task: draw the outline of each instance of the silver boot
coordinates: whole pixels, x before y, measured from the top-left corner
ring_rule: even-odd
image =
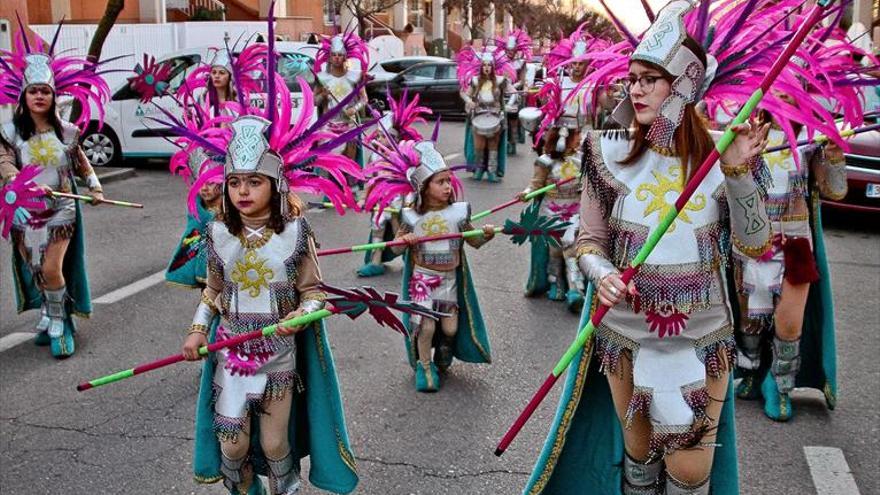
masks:
[[[50,337],[54,339],[61,338],[64,331],[64,321],[67,316],[64,305],[66,294],[66,286],[59,289],[53,290],[46,290],[45,293],[46,308],[49,321],[47,332]]]
[[[289,452],[282,460],[272,460],[266,456],[266,461],[269,467],[269,475],[270,493],[273,495],[292,495],[298,492],[301,487],[301,481],[298,468],[295,464],[292,454]]]
[[[773,361],[770,370],[776,382],[778,390],[781,394],[789,394],[795,385],[795,380],[800,367],[800,348],[799,350],[800,338],[793,341],[786,341],[774,336],[773,343]]]
[[[633,459],[627,454],[625,454],[624,465],[624,472],[623,495],[654,495],[662,493],[660,480],[664,467],[662,459],[647,463],[640,462]]]
[[[708,495],[710,486],[709,477],[695,485],[690,485],[677,480],[667,473],[666,480],[666,495]]]
[[[760,366],[760,359],[762,338],[760,334],[755,334],[743,333],[740,337],[740,344],[737,348],[737,366],[742,369],[749,370],[758,370]]]
[[[241,486],[245,479],[245,471],[247,464],[247,456],[234,460],[229,458],[221,452],[221,463],[220,470],[224,477],[224,486],[232,493],[246,493],[248,487]],[[260,481],[251,475],[251,483]]]

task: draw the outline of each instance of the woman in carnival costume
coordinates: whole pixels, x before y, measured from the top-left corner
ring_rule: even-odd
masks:
[[[301,210],[301,205],[294,193],[326,194],[340,212],[354,205],[354,197],[346,184],[348,175],[362,178],[357,164],[330,151],[341,143],[315,125],[308,127],[313,113],[313,94],[304,81],[300,81],[305,106],[292,124],[290,94],[279,75],[269,78],[265,111],[246,107],[230,108],[237,116],[208,139],[179,121],[168,126],[180,135],[189,137],[225,165],[204,171],[192,186],[194,190],[217,177],[223,177],[222,213],[205,228],[208,263],[207,283],[182,350],[188,359],[196,360],[200,346],[321,309],[324,303],[314,235]],[[195,449],[193,467],[197,482],[222,481],[231,494],[264,493],[256,474],[267,474],[272,495],[297,493],[301,485],[300,460],[310,455],[310,481],[317,487],[335,493],[350,493],[358,483],[354,458],[349,445],[332,354],[323,323],[318,322],[305,327],[281,327],[276,335],[248,342],[212,355],[205,361],[197,406]],[[270,56],[264,73],[275,74],[275,56]],[[190,212],[196,212],[195,195],[190,194]],[[220,316],[220,325],[211,326],[216,316]],[[317,175],[319,170],[329,174],[330,179]],[[270,37],[269,54],[275,54]]]
[[[390,111],[383,115],[378,124],[378,129],[365,139],[366,143],[378,142],[388,146],[385,135],[396,140],[422,141],[422,136],[414,126],[417,123],[426,123],[424,116],[432,114],[431,109],[419,105],[419,94],[409,101],[405,90],[399,101],[390,96],[388,100]],[[368,243],[389,241],[393,239],[400,225],[400,210],[405,206],[410,206],[413,200],[412,195],[401,195],[390,202],[389,206],[398,212],[386,210],[374,212],[371,217],[371,230]],[[380,250],[366,251],[364,258],[364,265],[357,270],[357,275],[361,277],[369,277],[381,275],[385,272],[385,263],[397,257],[390,248]],[[382,159],[380,154],[373,152],[370,164]]]
[[[512,85],[515,96],[510,98],[505,106],[507,130],[507,155],[516,155],[516,144],[525,142],[524,130],[519,124],[518,114],[521,104],[524,100],[527,87],[526,77],[527,69],[527,64],[532,58],[532,40],[524,30],[514,29],[507,36],[493,40],[497,51],[504,50],[516,76],[510,81]]]
[[[187,108],[195,102],[208,103],[211,116],[219,116],[225,111],[227,103],[236,103],[241,106],[250,104],[250,94],[262,92],[261,84],[257,76],[266,65],[267,45],[258,43],[245,46],[238,55],[228,48],[215,49],[211,62],[200,66],[186,77],[185,81],[178,90],[178,96]]]
[[[689,0],[675,0],[662,9],[641,43],[614,18],[626,40],[592,56],[604,62],[588,77],[589,88],[602,88],[625,75],[627,96],[614,111],[615,119],[634,130],[591,132],[584,141],[584,179],[578,247],[579,263],[596,294],[581,316],[584,324],[598,301],[611,307],[592,339],[572,363],[552,429],[524,493],[533,494],[621,493],[628,494],[734,494],[738,492],[731,374],[735,361],[733,305],[726,283],[731,243],[752,257],[761,256],[770,247],[771,231],[763,199],[767,176],[759,154],[766,143],[767,126],[741,125],[717,166],[711,170],[628,287],[622,283],[619,272],[631,262],[660,216],[666,215],[690,174],[714,148],[713,139],[694,107],[699,100],[742,104],[749,95],[740,88],[756,86],[786,41],[787,30],[767,28],[791,6],[768,1],[756,6],[724,3],[715,10],[704,4],[697,11]],[[811,129],[826,129],[821,115],[800,115]],[[777,80],[786,83],[796,78],[789,68]]]
[[[735,269],[741,316],[738,328],[738,366],[743,379],[735,392],[740,399],[764,399],[764,413],[775,421],[787,421],[793,413],[790,392],[795,387],[810,387],[823,391],[829,409],[835,408],[837,395],[834,314],[829,270],[822,230],[819,197],[840,200],[848,193],[843,151],[833,141],[824,146],[812,144],[798,147],[794,154],[789,148],[764,155],[773,182],[768,191],[767,208],[774,234],[772,249],[759,259],[749,258],[734,248]],[[839,27],[811,35],[799,56],[800,80],[806,90],[835,104],[834,112],[844,116],[845,122],[854,128],[863,125],[862,86],[876,86],[879,80],[869,75],[870,67],[862,67],[853,60],[866,55],[876,68],[877,60],[852,45]],[[809,137],[806,129],[797,124],[779,123],[765,110],[760,117],[771,124],[769,146],[786,144]],[[801,105],[781,89],[779,95],[785,108],[796,113]]]
[[[404,260],[402,292],[419,305],[448,314],[438,320],[425,317],[404,315],[403,320],[411,336],[405,340],[410,365],[415,369],[415,388],[421,392],[435,392],[441,387],[438,371],[445,371],[456,358],[466,362],[491,363],[491,349],[461,239],[416,243],[418,237],[472,230],[470,204],[457,200],[461,185],[431,141],[397,141],[389,138],[390,145],[376,143],[374,148],[383,158],[369,169],[367,209],[378,204],[381,210],[401,195],[412,194],[415,199],[414,206],[403,208],[397,239],[403,239],[410,245],[393,249],[398,254],[408,250]],[[493,227],[485,224],[482,236],[466,239],[467,243],[477,248],[495,237]]]
[[[458,54],[457,75],[459,80],[461,97],[465,103],[465,110],[468,115],[465,128],[465,155],[468,165],[474,169],[474,180],[481,180],[485,174],[489,182],[499,182],[504,175],[506,166],[506,149],[507,143],[506,120],[504,114],[505,105],[516,97],[512,83],[516,78],[516,74],[503,50],[494,50],[484,49],[478,53],[473,47],[467,46]]]
[[[366,106],[367,100],[366,91],[361,86],[369,67],[369,51],[367,45],[355,32],[347,31],[330,37],[323,37],[315,59],[315,68],[320,71],[317,75],[318,87],[316,94],[316,100],[322,114],[334,108],[345,100],[353,92],[358,91],[357,96],[349,100],[343,109],[333,113],[334,117],[328,121],[328,128],[336,134],[341,134],[359,125],[361,115]],[[358,141],[348,141],[343,150],[343,154],[363,166],[364,158],[363,150]],[[360,71],[348,67],[348,59],[355,59],[359,64]]]
[[[51,43],[47,48],[40,39],[32,46],[26,38],[24,27],[20,23],[13,51],[0,51],[0,104],[16,104],[13,120],[0,126],[0,133],[7,146],[0,147],[0,184],[10,182],[25,166],[36,165],[42,169],[33,181],[46,192],[77,193],[75,177],[80,177],[89,189],[93,204],[99,204],[103,198],[101,184],[79,145],[80,129],[92,122],[90,104],[97,106],[99,123],[103,116],[103,105],[109,98],[109,88],[101,76],[100,63],[92,63],[80,58],[55,54],[55,43],[61,28],[60,24]],[[43,200],[46,208],[32,217],[30,221],[13,226],[13,273],[18,312],[40,308],[41,316],[36,327],[36,345],[50,345],[52,355],[58,358],[70,357],[75,351],[75,325],[72,314],[88,317],[92,311],[86,266],[83,223],[79,203],[74,199],[49,196]],[[57,110],[57,99],[71,96],[83,110],[75,124],[61,120]]]

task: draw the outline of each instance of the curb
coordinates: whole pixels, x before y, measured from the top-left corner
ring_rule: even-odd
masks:
[[[95,171],[98,178],[102,185],[105,184],[123,180],[136,176],[136,170],[133,168],[116,168],[102,173],[102,169],[98,168]],[[77,185],[82,188],[83,182],[77,176]]]

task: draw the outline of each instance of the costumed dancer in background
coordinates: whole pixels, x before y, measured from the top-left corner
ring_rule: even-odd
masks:
[[[511,81],[515,97],[510,97],[505,106],[507,129],[507,155],[516,154],[516,142],[524,143],[524,129],[519,125],[518,113],[525,98],[525,93],[527,89],[526,77],[527,69],[527,64],[532,58],[532,40],[524,30],[514,29],[506,36],[502,38],[496,38],[494,42],[497,50],[504,50],[509,61],[516,75]]]
[[[731,243],[752,257],[760,257],[771,245],[771,229],[764,202],[767,173],[760,155],[765,145],[768,126],[741,124],[717,167],[713,167],[627,287],[621,282],[620,271],[628,267],[658,220],[669,212],[689,177],[714,147],[713,139],[694,107],[701,100],[739,107],[751,95],[741,89],[757,87],[792,32],[782,28],[766,29],[792,8],[793,4],[771,0],[711,10],[706,3],[696,10],[689,0],[674,0],[663,8],[640,42],[611,14],[626,40],[592,56],[604,62],[588,76],[590,88],[601,88],[625,76],[627,95],[613,114],[625,129],[590,133],[584,141],[580,230],[578,241],[579,262],[600,302],[610,307],[592,339],[573,360],[554,424],[525,492],[531,494],[644,493],[728,495],[738,493],[736,438],[734,428],[731,372],[735,364],[733,297],[727,287]],[[823,110],[798,114],[797,119],[818,130],[833,128],[833,119]],[[776,82],[787,85],[797,78],[788,67]],[[591,305],[586,305],[581,324],[591,316]],[[808,94],[796,94],[797,101],[811,101]],[[779,100],[772,95],[766,97],[771,104]]]
[[[426,123],[424,116],[432,114],[431,109],[419,105],[419,95],[415,95],[411,101],[407,99],[408,94],[404,91],[399,102],[390,96],[388,102],[390,109],[379,122],[378,129],[364,140],[369,145],[375,141],[388,146],[386,135],[395,140],[403,140],[422,141],[422,136],[414,126],[417,123]],[[410,206],[413,200],[412,194],[404,194],[394,199],[388,206],[398,211],[394,212],[387,210],[374,212],[371,217],[371,231],[368,242],[381,242],[393,240],[400,225],[400,212],[403,207]],[[357,270],[357,275],[361,277],[381,276],[385,271],[384,263],[390,261],[396,256],[390,248],[380,250],[366,251],[364,258],[364,265]],[[380,154],[373,152],[369,164],[382,159]]]
[[[237,117],[207,140],[185,125],[171,125],[172,129],[201,143],[203,150],[225,164],[202,172],[193,189],[222,176],[222,212],[207,226],[208,280],[182,351],[190,360],[199,359],[198,349],[210,341],[221,340],[322,309],[324,302],[314,236],[295,193],[325,194],[338,210],[354,206],[354,197],[346,183],[349,175],[362,179],[360,168],[347,158],[331,153],[340,144],[328,133],[309,126],[314,108],[312,93],[305,81],[299,80],[304,104],[295,122],[291,123],[290,93],[279,74],[268,81],[266,109],[241,108]],[[357,482],[353,454],[350,450],[331,350],[322,322],[305,327],[280,327],[275,335],[252,341],[210,355],[205,362],[197,407],[194,470],[198,482],[223,482],[231,494],[264,493],[255,473],[269,476],[271,494],[294,494],[300,487],[300,459],[310,455],[310,481],[318,487],[335,493],[351,493]],[[263,73],[274,74],[274,55]],[[190,211],[196,210],[194,193],[190,195]],[[216,329],[210,326],[216,315],[222,319]],[[329,179],[316,174],[319,169],[330,175]]]
[[[366,43],[354,32],[347,31],[333,36],[322,38],[315,60],[315,67],[321,71],[317,73],[318,87],[316,94],[316,102],[322,114],[334,108],[352,92],[358,89],[359,93],[344,109],[334,114],[327,127],[336,134],[341,134],[359,125],[361,114],[366,106],[367,98],[365,90],[358,87],[366,76],[369,65],[369,53]],[[363,167],[364,161],[363,151],[358,141],[351,141],[346,144],[342,153]],[[360,66],[360,70],[347,67],[349,59],[357,60]]]
[[[491,349],[461,239],[444,240],[416,243],[418,237],[460,232],[472,229],[469,203],[457,200],[461,185],[431,141],[392,141],[390,145],[376,144],[375,149],[383,158],[367,172],[373,176],[368,183],[370,194],[365,206],[369,208],[378,204],[382,208],[401,195],[413,194],[416,204],[401,211],[401,226],[396,237],[409,242],[409,247],[394,247],[397,253],[407,252],[404,263],[402,290],[414,303],[448,314],[437,321],[427,317],[404,315],[403,321],[409,330],[406,346],[410,364],[415,370],[415,388],[421,392],[436,392],[441,386],[438,370],[445,371],[456,358],[466,362],[491,363]],[[466,243],[477,248],[495,237],[493,227],[485,224],[482,237],[467,238]]]
[[[578,178],[549,191],[541,199],[541,215],[571,223],[562,238],[560,247],[532,241],[530,270],[526,290],[527,297],[546,293],[549,299],[559,301],[565,300],[571,312],[580,312],[584,299],[585,287],[583,274],[578,267],[575,244],[579,222],[581,160],[579,156],[580,132],[577,128],[568,133],[561,132],[561,127],[570,122],[563,97],[565,93],[557,79],[547,79],[539,92],[539,100],[544,102],[541,111],[542,120],[535,137],[544,143],[544,153],[535,160],[533,176],[528,187],[516,196],[521,200],[529,193],[552,183]],[[523,122],[529,127],[538,127],[534,124]]]
[[[843,152],[833,141],[825,145],[807,145],[798,147],[795,155],[789,148],[764,155],[773,183],[768,189],[767,208],[774,234],[772,249],[759,259],[753,259],[734,249],[737,288],[740,295],[740,319],[738,331],[738,365],[743,378],[735,392],[743,399],[764,399],[764,413],[775,421],[787,421],[793,413],[790,392],[795,387],[810,387],[823,391],[828,408],[835,408],[837,391],[834,316],[829,269],[822,230],[819,197],[838,201],[847,194],[847,179]],[[853,46],[840,28],[834,28],[824,37],[816,34],[806,41],[807,50],[800,51],[801,82],[806,90],[836,104],[835,113],[844,116],[845,122],[854,128],[863,124],[862,86],[876,86],[879,80],[868,75],[871,66],[862,67],[853,60],[865,55],[875,68],[878,60]],[[799,125],[782,129],[769,112],[763,111],[759,117],[772,125],[768,143],[773,146],[807,138],[807,131]],[[782,106],[796,111],[803,103],[781,92]]]
[[[100,123],[103,116],[103,105],[109,98],[109,89],[102,76],[101,63],[92,63],[80,58],[56,54],[54,50],[60,27],[48,48],[39,39],[33,47],[26,38],[24,27],[20,25],[13,51],[0,50],[0,104],[15,104],[13,120],[2,125],[0,132],[7,146],[0,146],[0,183],[10,182],[24,166],[35,165],[42,169],[33,181],[46,192],[76,193],[75,176],[83,180],[94,199],[91,204],[100,204],[103,197],[101,184],[79,145],[80,129],[92,123],[91,104],[99,110],[94,119]],[[48,196],[44,201],[45,209],[33,215],[29,222],[13,226],[13,273],[18,312],[40,308],[41,316],[36,327],[36,345],[51,345],[52,355],[58,358],[70,357],[75,350],[73,313],[87,318],[92,311],[85,259],[84,231],[79,203],[74,199]],[[59,97],[72,97],[83,109],[75,124],[62,120],[56,110]]]
[[[216,49],[210,63],[201,65],[187,76],[177,93],[179,99],[188,105],[207,102],[212,116],[218,116],[225,112],[229,114],[226,103],[236,103],[240,106],[250,105],[250,94],[262,92],[261,84],[258,77],[266,63],[267,49],[266,44],[256,43],[245,47],[237,54],[233,54],[229,48]]]
[[[507,140],[505,106],[511,99],[516,97],[511,81],[516,80],[516,73],[502,50],[484,50],[479,53],[469,46],[462,49],[457,58],[457,76],[459,81],[461,97],[465,103],[465,110],[468,115],[465,128],[465,154],[468,165],[474,169],[473,179],[480,181],[486,174],[488,182],[499,182],[505,173]]]

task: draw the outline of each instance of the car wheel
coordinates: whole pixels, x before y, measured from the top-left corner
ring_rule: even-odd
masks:
[[[370,107],[380,112],[387,110],[387,105],[384,98],[374,97],[369,102]]]
[[[109,126],[104,126],[99,131],[96,123],[91,123],[81,139],[81,146],[85,155],[93,167],[115,166],[121,163],[121,147],[118,139],[114,131]]]

